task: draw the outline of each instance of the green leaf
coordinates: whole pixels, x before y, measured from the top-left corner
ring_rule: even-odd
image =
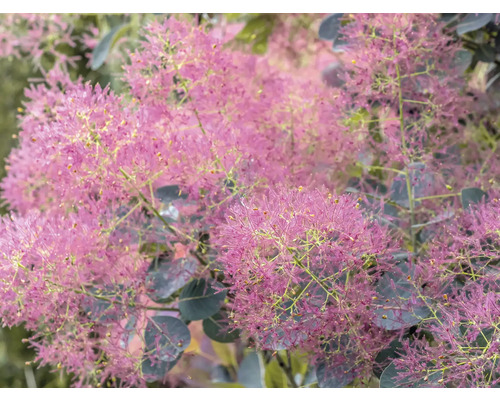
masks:
[[[360,108],[344,121],[344,125],[354,129],[357,129],[366,125],[368,124],[364,121],[367,121],[371,119],[369,112],[364,108]]]
[[[384,367],[386,367],[392,359],[399,357],[398,352],[400,352],[403,345],[397,338],[390,343],[388,347],[383,350],[379,352],[375,360],[374,372],[375,376],[379,378],[384,370]]]
[[[357,375],[353,368],[354,368],[354,363],[347,358],[345,362],[335,366],[331,366],[324,362],[318,364],[316,368],[316,375],[319,388],[343,388],[355,379]]]
[[[157,257],[162,254],[167,253],[169,249],[165,243],[146,242],[142,244],[139,250],[140,253],[152,257]]]
[[[473,56],[471,52],[467,50],[460,50],[455,53],[455,55],[453,58],[453,66],[458,69],[459,73],[464,73],[472,62],[472,56]]]
[[[250,352],[242,361],[238,370],[238,381],[243,385],[248,388],[264,388],[264,369],[263,362],[261,357],[258,353],[254,352]]]
[[[145,336],[146,352],[153,355],[157,360],[170,362],[175,361],[190,344],[191,340],[190,332],[187,326],[179,319],[168,316],[154,316],[149,319],[145,332]]]
[[[241,13],[225,13],[224,15],[225,19],[229,22],[235,22],[239,21],[239,20],[243,14]]]
[[[291,355],[292,371],[292,372],[296,378],[297,373],[298,374],[302,376],[306,375],[309,367],[308,358],[307,354],[300,354],[296,353]]]
[[[273,21],[268,15],[262,14],[251,19],[247,22],[245,26],[236,36],[237,39],[244,41],[248,43],[252,42],[259,36],[264,36],[268,37],[272,30]]]
[[[459,35],[462,35],[468,32],[474,31],[481,28],[490,22],[493,16],[493,13],[488,13],[478,14],[470,13],[458,24],[456,30]]]
[[[179,298],[179,309],[184,318],[193,321],[207,318],[213,315],[219,311],[226,296],[226,290],[218,291],[208,282],[203,279],[195,279],[190,282],[182,291]],[[221,284],[215,283],[214,286],[218,288],[222,288]]]
[[[153,382],[164,378],[167,372],[171,370],[177,363],[181,356],[173,361],[161,361],[157,360],[153,361],[148,357],[144,358],[142,362],[141,367],[142,372],[145,377],[146,381]]]
[[[172,201],[182,199],[186,200],[189,196],[185,193],[183,193],[178,185],[166,185],[168,186],[163,186],[159,188],[155,191],[155,195],[159,200],[165,204],[170,204]]]
[[[492,62],[494,62],[496,58],[496,52],[494,48],[490,45],[486,44],[480,44],[476,50],[475,55],[478,61],[487,62],[487,63]]]
[[[259,40],[258,40],[253,44],[252,48],[252,52],[255,54],[264,54],[267,52],[268,46],[268,37],[266,36],[259,36]]]
[[[112,28],[101,40],[94,49],[92,53],[91,68],[92,70],[96,70],[101,67],[104,63],[111,49],[114,45],[125,33],[131,26],[130,24],[122,24]]]
[[[423,319],[428,316],[430,312],[427,306],[421,301],[417,300],[417,304],[410,300],[412,295],[417,292],[411,281],[412,274],[406,261],[400,260],[397,265],[397,270],[390,272],[386,272],[379,280],[376,287],[377,295],[374,312],[376,316],[375,323],[378,326],[387,330],[397,330],[415,325]]]
[[[277,359],[273,359],[265,368],[265,377],[264,375],[265,386],[268,388],[286,388],[288,387],[286,375],[280,366]]]
[[[206,335],[211,339],[217,342],[223,343],[227,343],[234,342],[238,337],[239,339],[240,331],[238,330],[232,330],[231,325],[228,318],[226,314],[221,312],[219,312],[203,320],[203,329]]]
[[[237,362],[236,357],[234,351],[234,347],[230,346],[230,345],[214,341],[212,341],[211,343],[214,351],[223,363],[224,365],[229,366],[237,367]]]
[[[320,25],[318,33],[320,39],[324,40],[333,41],[338,37],[339,33],[339,29],[341,28],[342,21],[341,19],[343,15],[342,13],[336,13],[330,15],[323,20]]]
[[[142,361],[141,368],[143,374],[148,382],[156,381],[163,378],[170,369],[172,369],[181,357],[184,350],[189,346],[191,339],[189,330],[183,322],[176,318],[168,316],[156,316],[149,319],[145,332],[146,355]]]
[[[248,44],[253,43],[252,47],[252,51],[257,54],[263,54],[267,51],[269,35],[271,35],[274,25],[274,17],[269,14],[259,14],[248,21],[244,28],[236,35],[235,39],[244,42]]]
[[[166,302],[172,294],[186,285],[195,273],[199,263],[194,257],[178,258],[172,261],[164,259],[160,259],[156,258],[150,266],[146,280],[148,290],[147,295],[154,301],[159,303]]]
[[[442,378],[442,372],[438,370],[439,371],[432,371],[432,365],[429,365],[429,369],[431,370],[428,374],[426,379],[421,379],[413,382],[408,378],[400,380],[397,379],[398,373],[403,371],[397,369],[392,361],[382,373],[380,377],[380,388],[409,388],[430,387],[437,386],[437,381]]]
[[[266,367],[265,376],[266,387],[287,387],[289,383],[288,379],[280,366],[279,365],[279,360],[275,359]],[[304,379],[304,377],[307,373],[308,369],[308,358],[306,354],[293,353],[295,354],[290,354],[291,370],[295,382],[298,386]],[[280,354],[284,362],[288,363],[288,358],[285,352],[281,351]],[[275,366],[270,364],[275,362],[281,372],[280,376],[275,370]],[[282,382],[283,386],[276,386]],[[284,376],[284,384],[282,380]]]
[[[433,182],[433,176],[426,168],[425,164],[419,162],[415,162],[408,165],[408,170],[410,177],[412,196],[413,198],[424,197],[428,194]],[[409,195],[406,181],[400,177],[397,177],[392,183],[390,191],[390,199],[397,204],[407,208],[409,207]]]
[[[462,205],[464,209],[468,209],[472,203],[476,204],[483,200],[483,197],[487,199],[487,195],[485,192],[478,188],[466,188],[461,190],[461,199]]]

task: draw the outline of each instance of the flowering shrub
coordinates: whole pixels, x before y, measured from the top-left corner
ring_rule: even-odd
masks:
[[[37,350],[37,361],[73,372],[76,386],[142,386],[155,381],[179,384],[191,370],[210,369],[211,382],[194,380],[199,385],[238,381],[246,386],[307,386],[334,387],[371,385],[379,378],[381,386],[495,386],[500,379],[497,363],[498,317],[497,281],[500,244],[497,137],[486,126],[473,99],[484,95],[468,87],[458,60],[462,48],[434,15],[333,15],[324,20],[319,31],[333,41],[349,37],[335,63],[336,80],[328,85],[307,74],[327,56],[322,43],[301,43],[302,58],[287,49],[282,60],[275,56],[293,40],[294,18],[282,18],[268,41],[273,54],[251,55],[236,51],[217,38],[223,35],[183,18],[155,21],[144,28],[142,44],[132,52],[123,68],[123,93],[72,79],[58,67],[46,73],[44,81],[25,90],[28,100],[20,120],[19,145],[8,158],[8,174],[1,185],[12,214],[3,217],[0,238],[0,314],[5,325],[23,324],[34,333],[28,342]],[[205,345],[240,349],[232,360],[206,366]],[[264,382],[248,380],[265,363]]]

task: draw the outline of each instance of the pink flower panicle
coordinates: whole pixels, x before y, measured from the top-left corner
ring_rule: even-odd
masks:
[[[339,352],[355,359],[355,363],[364,365],[374,358],[384,342],[384,332],[374,326],[374,315],[371,308],[375,294],[374,285],[381,273],[392,266],[391,246],[383,239],[387,232],[376,223],[363,216],[356,199],[348,195],[336,196],[323,190],[302,189],[288,190],[283,187],[271,191],[266,195],[242,200],[240,204],[231,208],[227,222],[220,229],[217,241],[221,253],[219,260],[223,265],[232,296],[231,311],[234,324],[254,340],[259,348],[272,350],[305,348],[319,359],[329,359]],[[338,341],[344,341],[346,335],[350,335],[348,343],[340,349],[333,345]]]
[[[67,71],[68,67],[76,68],[76,63],[81,56],[70,56],[60,49],[66,46],[73,48],[77,46],[77,39],[73,33],[74,18],[79,16],[73,16],[54,14],[3,14],[0,30],[0,57],[13,56],[17,58],[27,58],[31,60],[35,67],[43,72],[47,72],[53,67]],[[48,60],[53,60],[53,66],[48,65]]]
[[[426,302],[432,311],[431,316],[420,328],[432,334],[432,341],[424,340],[417,341],[406,348],[403,356],[394,362],[404,372],[399,375],[408,382],[418,382],[425,378],[435,386],[466,387],[495,387],[500,381],[500,370],[497,364],[498,345],[500,336],[497,326],[500,319],[500,300],[498,296],[500,268],[500,203],[496,193],[490,193],[491,201],[473,205],[440,231],[431,245],[426,259],[418,267],[417,278],[423,289],[421,294],[427,298]]]

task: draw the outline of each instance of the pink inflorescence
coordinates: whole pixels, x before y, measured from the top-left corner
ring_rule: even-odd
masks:
[[[187,240],[199,234],[200,219],[206,218],[210,225],[220,223],[226,208],[236,198],[254,191],[259,192],[287,177],[290,182],[326,180],[336,164],[341,171],[345,159],[353,156],[354,151],[340,151],[350,145],[340,140],[342,133],[335,129],[336,116],[330,112],[329,90],[320,84],[308,85],[270,66],[265,60],[224,50],[219,42],[196,27],[170,19],[162,23],[155,22],[146,29],[146,39],[125,68],[127,95],[118,96],[109,89],[72,80],[58,68],[47,72],[45,84],[32,85],[26,92],[28,100],[20,120],[19,146],[8,158],[8,176],[2,181],[3,196],[14,212],[12,219],[4,219],[2,278],[1,293],[7,299],[0,307],[4,323],[10,326],[24,322],[35,331],[32,341],[42,362],[60,366],[75,374],[79,385],[104,384],[111,377],[119,378],[119,385],[142,385],[141,361],[144,354],[144,318],[150,317],[145,270],[149,261],[148,245],[194,251],[199,243]],[[191,206],[173,210],[187,213],[172,222],[178,230],[165,228],[155,215],[173,215],[154,193],[160,186],[173,184],[190,197]],[[137,322],[127,327],[135,347],[119,344],[132,315]],[[196,214],[197,222],[189,223],[192,212]],[[55,315],[54,321],[46,319],[48,315]]]
[[[76,38],[73,32],[74,16],[55,14],[3,14],[0,29],[0,57],[14,56],[18,58],[25,57],[31,60],[35,67],[43,72],[47,71],[48,60],[52,60],[54,67],[65,70],[69,67],[76,67],[76,63],[81,57],[77,55],[68,55],[60,49],[65,47],[76,48]]]
[[[251,337],[259,348],[275,350],[300,348],[309,350],[319,358],[340,353],[353,357],[360,368],[374,358],[385,340],[382,330],[373,325],[372,303],[375,293],[373,286],[380,274],[392,266],[391,248],[386,239],[387,232],[376,223],[363,216],[357,199],[349,195],[335,196],[324,190],[298,189],[288,190],[282,187],[262,196],[242,200],[240,204],[231,208],[226,224],[221,227],[218,240],[222,262],[232,296],[231,310],[234,323]],[[348,344],[343,342],[349,334]]]
[[[432,311],[429,318],[421,328],[432,335],[432,341],[418,340],[412,343],[406,343],[404,355],[393,363],[401,370],[400,376],[409,384],[425,383],[432,386],[467,387],[496,387],[500,382],[498,360],[500,337],[498,326],[500,319],[500,299],[498,295],[500,270],[500,202],[495,194],[491,193],[492,199],[487,203],[476,204],[460,215],[450,224],[442,229],[430,246],[428,255],[417,268],[417,275],[423,289],[421,294],[426,296],[428,305]]]

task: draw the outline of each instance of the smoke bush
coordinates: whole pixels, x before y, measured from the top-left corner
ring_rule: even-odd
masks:
[[[472,100],[456,59],[462,47],[433,15],[343,15],[338,30],[347,43],[336,61],[310,32],[311,21],[296,16],[280,17],[270,38],[268,55],[241,53],[217,38],[223,35],[179,18],[153,22],[144,28],[141,46],[128,54],[129,62],[123,66],[123,93],[71,78],[56,67],[25,91],[28,99],[20,119],[19,145],[8,158],[8,173],[1,186],[12,213],[2,218],[0,240],[0,314],[5,325],[23,324],[34,333],[28,342],[37,350],[37,361],[74,373],[76,386],[144,386],[148,382],[168,379],[171,368],[188,371],[197,358],[185,356],[197,332],[196,321],[202,321],[203,331],[210,339],[255,348],[271,368],[275,356],[289,386],[305,385],[307,371],[315,371],[318,385],[338,387],[354,382],[363,385],[377,377],[383,386],[493,386],[500,380],[497,369],[499,233],[496,144],[485,146],[470,135],[480,129],[470,114]],[[328,86],[311,73],[329,57],[339,66],[337,87]],[[295,48],[293,32],[298,25],[306,34]],[[305,370],[295,371],[298,360],[305,360]]]

